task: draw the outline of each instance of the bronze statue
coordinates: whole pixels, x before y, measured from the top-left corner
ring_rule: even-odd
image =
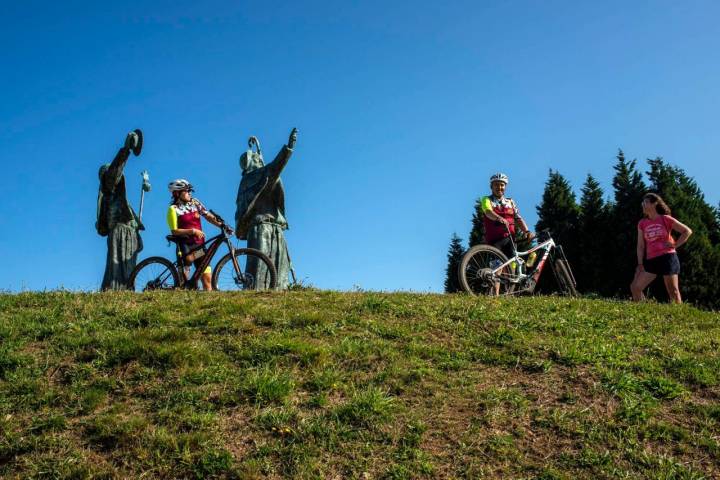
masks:
[[[125,144],[119,150],[112,163],[101,166],[99,173],[100,186],[98,195],[96,227],[98,233],[102,236],[107,236],[107,250],[106,265],[101,290],[116,290],[125,289],[131,273],[135,266],[138,252],[142,250],[143,246],[139,231],[145,228],[127,200],[125,182],[123,171],[131,151],[138,157],[142,149],[143,143],[142,131],[137,129],[128,134],[125,140]]]
[[[237,196],[235,218],[236,224],[236,236],[240,239],[247,239],[248,247],[257,249],[269,256],[277,269],[277,289],[287,289],[289,284],[289,274],[292,268],[283,231],[287,229],[288,225],[285,214],[284,190],[280,175],[292,155],[297,138],[297,129],[293,129],[289,137],[288,144],[283,147],[272,162],[265,166],[258,138],[251,136],[248,141],[249,149],[240,156],[240,164],[242,176]],[[247,271],[255,276],[257,289],[266,289],[269,284],[269,275],[264,264],[248,259]]]

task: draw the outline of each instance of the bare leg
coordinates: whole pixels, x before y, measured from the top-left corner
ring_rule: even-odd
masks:
[[[501,286],[500,282],[495,282],[494,284],[494,288],[495,296],[500,296],[500,286]],[[503,272],[503,271],[497,273],[499,273],[505,275],[510,274],[509,267],[504,267],[506,268],[502,270],[507,270],[507,272]]]
[[[210,291],[212,290],[211,277],[211,273],[207,271],[202,273],[201,280],[203,285],[203,289],[206,291]]]
[[[630,287],[632,295],[634,301],[641,301],[645,299],[644,293],[643,292],[647,287],[656,277],[656,275],[649,273],[645,271],[642,271],[637,273]]]
[[[667,291],[669,297],[671,302],[679,304],[682,303],[681,295],[679,289],[679,283],[678,274],[672,275],[665,275],[663,278]]]

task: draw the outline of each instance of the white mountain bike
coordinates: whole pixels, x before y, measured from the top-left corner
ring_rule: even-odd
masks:
[[[499,249],[489,245],[477,245],[469,249],[464,255],[459,266],[459,277],[462,288],[473,295],[507,295],[530,294],[534,292],[543,269],[549,263],[562,293],[572,296],[577,296],[576,283],[569,264],[561,246],[557,245],[551,237],[548,230],[539,233],[538,244],[526,251],[518,252],[512,236],[508,237],[515,255],[509,258]]]

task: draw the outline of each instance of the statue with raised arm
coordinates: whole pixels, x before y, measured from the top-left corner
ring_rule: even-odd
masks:
[[[287,229],[288,225],[285,213],[284,190],[280,174],[290,159],[297,139],[297,129],[292,129],[288,143],[284,145],[273,161],[265,166],[258,138],[251,136],[248,141],[249,149],[239,157],[242,176],[237,195],[235,219],[236,223],[236,236],[240,239],[247,239],[248,247],[260,250],[271,259],[277,269],[277,289],[287,289],[289,284],[289,275],[291,268],[289,255],[283,231]],[[269,286],[270,278],[265,265],[248,258],[247,272],[255,276],[257,289],[264,289]]]
[[[135,156],[140,154],[143,144],[143,138],[141,130],[137,129],[128,134],[123,145],[119,150],[112,162],[101,166],[99,172],[99,179],[100,183],[98,196],[96,226],[97,232],[102,236],[107,236],[107,253],[105,270],[101,290],[118,290],[125,289],[131,273],[136,264],[138,252],[142,250],[142,242],[139,232],[145,228],[127,200],[125,178],[123,171],[132,150]]]

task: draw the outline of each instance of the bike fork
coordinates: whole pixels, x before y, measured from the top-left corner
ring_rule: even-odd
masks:
[[[234,247],[231,242],[227,239],[227,244],[229,248],[231,255],[232,262],[238,279],[242,279],[243,277],[243,273],[237,260]]]

